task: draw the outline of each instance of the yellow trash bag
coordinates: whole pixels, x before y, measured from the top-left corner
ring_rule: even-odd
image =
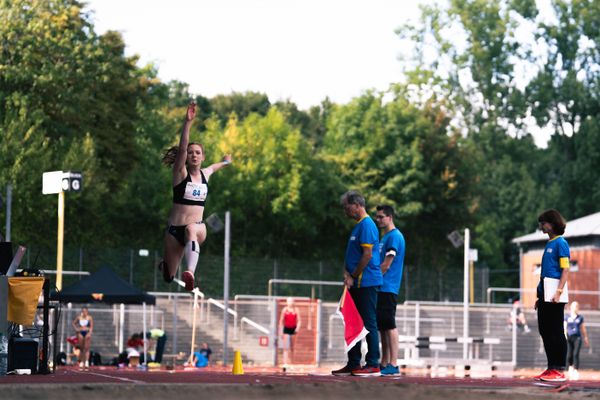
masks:
[[[8,277],[8,306],[7,319],[14,323],[22,325],[32,325],[34,320],[39,298],[41,293],[44,282],[44,277]]]

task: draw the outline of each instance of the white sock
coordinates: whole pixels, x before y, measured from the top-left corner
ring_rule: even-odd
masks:
[[[187,270],[194,274],[198,261],[199,257],[200,249],[198,242],[194,241],[188,241],[185,246],[184,252],[187,263]]]

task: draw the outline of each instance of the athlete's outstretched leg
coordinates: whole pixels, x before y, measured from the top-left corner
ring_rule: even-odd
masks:
[[[159,265],[163,273],[163,279],[167,282],[171,282],[176,274],[178,268],[183,256],[184,249],[174,236],[167,232],[166,231],[164,241],[164,260],[161,265]]]
[[[193,290],[194,286],[194,276],[198,261],[200,252],[200,244],[203,243],[206,237],[206,228],[203,223],[186,225],[186,241],[184,253],[185,255],[187,266],[187,270],[182,275],[182,279],[185,283],[185,289],[189,291]]]
[[[184,249],[184,253],[187,265],[187,269],[186,270],[192,273],[192,276],[195,272],[198,261],[200,252],[200,246],[196,240],[191,240],[187,241]]]
[[[192,291],[194,287],[194,275],[198,260],[200,251],[199,243],[194,240],[186,241],[184,252],[187,265],[187,269],[182,274],[182,279],[185,284],[185,289],[188,291]]]

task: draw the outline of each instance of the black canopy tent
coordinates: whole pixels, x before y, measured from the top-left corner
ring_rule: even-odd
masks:
[[[102,267],[101,269],[75,283],[59,292],[53,291],[50,296],[51,300],[63,302],[83,303],[102,302],[110,304],[144,304],[154,305],[156,300],[154,296],[148,294],[136,288],[117,276],[111,268],[107,267]]]

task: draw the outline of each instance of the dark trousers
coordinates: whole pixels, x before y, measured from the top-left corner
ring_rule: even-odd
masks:
[[[564,303],[551,303],[538,299],[537,305],[538,323],[539,332],[542,338],[548,362],[548,369],[564,370],[566,362],[567,346],[567,341],[564,334],[563,321],[564,323]]]
[[[582,339],[580,335],[572,335],[567,337],[568,350],[567,354],[568,366],[572,366],[576,369],[579,369],[579,355],[582,344]]]
[[[377,297],[378,287],[368,287],[364,288],[351,288],[349,292],[363,321],[365,328],[370,332],[366,337],[368,349],[367,353],[365,357],[366,365],[370,367],[379,367],[380,354],[379,347],[379,337],[376,318],[377,304]],[[353,368],[359,367],[362,354],[361,349],[361,342],[358,342],[348,353],[348,365]]]
[[[166,332],[165,334],[157,339],[156,345],[156,349],[155,353],[154,362],[159,363],[161,363],[167,338]]]

